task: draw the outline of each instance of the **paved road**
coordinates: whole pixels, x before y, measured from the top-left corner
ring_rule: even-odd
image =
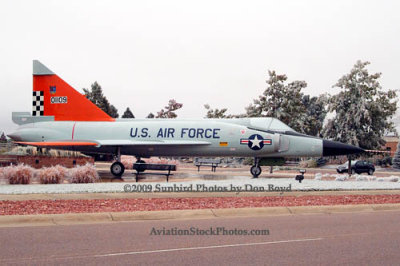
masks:
[[[399,245],[400,247],[400,211],[381,211],[383,212],[300,215],[192,220],[146,221],[105,224],[12,228],[0,228],[0,265],[16,264],[73,265],[122,264],[131,265],[202,265],[206,264],[223,265],[241,265],[245,264],[262,265],[398,265],[400,258]],[[228,236],[224,235],[204,236],[197,235],[187,236],[149,235],[153,229],[158,230],[175,228],[180,229],[188,229],[192,227],[204,229],[222,227],[229,230],[234,228],[247,230],[260,229],[269,229],[269,235],[255,236]]]

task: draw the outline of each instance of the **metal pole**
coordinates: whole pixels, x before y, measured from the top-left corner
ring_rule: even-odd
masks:
[[[351,167],[351,156],[348,156],[348,174],[350,177],[351,174],[351,170],[352,172]]]
[[[121,161],[121,147],[119,146],[117,147],[116,156],[116,161],[119,162]]]

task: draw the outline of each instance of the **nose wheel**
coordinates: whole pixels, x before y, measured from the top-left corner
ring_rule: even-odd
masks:
[[[115,155],[116,162],[113,163],[110,168],[110,171],[112,175],[117,178],[121,178],[125,170],[125,168],[123,164],[121,162],[121,148],[119,147],[117,147],[116,156]]]
[[[254,158],[254,162],[255,164],[250,168],[250,172],[253,176],[253,178],[259,178],[257,177],[261,174],[262,170],[260,166],[259,165],[259,158]]]

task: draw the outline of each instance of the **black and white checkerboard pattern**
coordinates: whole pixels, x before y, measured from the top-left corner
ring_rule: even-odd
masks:
[[[33,91],[33,103],[32,112],[32,116],[43,116],[44,114],[44,91]]]

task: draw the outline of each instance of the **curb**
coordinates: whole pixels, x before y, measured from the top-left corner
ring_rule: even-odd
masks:
[[[231,217],[277,216],[282,215],[317,214],[324,213],[322,214],[355,212],[393,211],[400,210],[400,203],[398,204],[380,204],[340,205],[318,206],[271,207],[224,209],[206,209],[184,210],[149,211],[127,212],[84,213],[56,214],[19,215],[0,216],[0,227],[46,226],[55,225],[88,224],[95,223],[105,223],[133,221],[154,220],[194,219],[205,219]]]

